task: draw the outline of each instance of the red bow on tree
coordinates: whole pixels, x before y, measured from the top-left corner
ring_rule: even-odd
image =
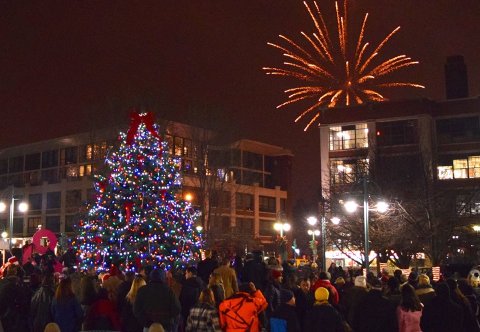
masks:
[[[131,121],[129,129],[127,133],[127,144],[132,144],[135,136],[141,123],[145,124],[147,130],[155,137],[160,139],[160,138],[154,127],[154,117],[153,113],[149,112],[143,113],[138,113],[136,109],[133,109],[130,114]]]
[[[131,218],[131,213],[133,206],[133,202],[129,201],[128,201],[124,203],[126,215],[125,218],[126,222],[129,223]]]

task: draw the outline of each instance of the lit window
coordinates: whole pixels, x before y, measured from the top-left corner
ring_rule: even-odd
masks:
[[[340,150],[362,148],[368,148],[368,130],[366,122],[361,124],[342,126],[330,127],[329,141],[330,143],[330,150]]]
[[[358,177],[368,171],[368,159],[359,159],[357,160],[331,160],[330,167],[330,173],[331,181],[332,185],[339,184],[343,184],[352,183],[357,181]]]
[[[85,155],[85,156],[87,160],[91,160],[93,156],[93,149],[92,144],[91,146],[90,144],[86,146]]]
[[[439,166],[437,167],[438,179],[444,180],[442,179],[453,179],[453,167],[451,166]]]
[[[469,174],[469,178],[480,178],[480,156],[471,156],[469,157],[468,158]]]
[[[77,177],[78,175],[78,168],[74,166],[69,166],[71,167],[67,167],[67,169],[66,173],[67,177]]]
[[[183,153],[183,138],[179,137],[175,137],[175,141],[174,139],[175,145],[175,155],[177,156],[181,156]]]
[[[217,169],[217,176],[219,180],[223,180],[226,176],[226,174],[225,169]]]
[[[81,177],[91,175],[92,167],[92,165],[82,165],[80,166],[79,167],[79,176]]]
[[[468,163],[467,159],[456,159],[458,160],[453,160],[454,178],[457,179],[464,178],[468,178],[468,171],[467,173],[468,167]]]

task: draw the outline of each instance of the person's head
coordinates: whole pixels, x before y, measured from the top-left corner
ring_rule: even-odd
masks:
[[[239,292],[247,293],[251,293],[251,289],[249,283],[245,283],[247,282],[239,284]]]
[[[132,282],[135,276],[135,273],[132,271],[126,271],[125,273],[124,280],[128,282]]]
[[[191,278],[195,278],[197,275],[197,269],[194,267],[192,266],[190,266],[186,268],[185,277],[187,279]]]
[[[450,290],[449,285],[445,282],[440,282],[442,283],[438,283],[435,288],[435,291],[438,297],[444,300],[448,300],[450,297]]]
[[[213,292],[210,288],[206,288],[202,290],[199,297],[199,302],[201,303],[205,303],[209,304],[213,306],[215,305],[215,300]]]
[[[222,265],[226,266],[230,266],[230,258],[228,257],[224,257],[221,262]]]
[[[149,328],[148,331],[149,332],[165,332],[165,331],[162,324],[160,323],[152,323]]]
[[[400,281],[401,281],[401,277],[403,274],[402,270],[398,269],[397,268],[394,272],[394,277],[398,279]]]
[[[387,280],[387,286],[389,291],[391,292],[395,292],[399,291],[400,283],[398,279],[394,277],[392,277]]]
[[[354,284],[355,286],[365,288],[367,287],[366,278],[365,276],[361,275],[356,277],[355,276]]]
[[[58,324],[53,322],[51,322],[47,324],[44,329],[44,332],[61,332],[60,328]]]
[[[283,276],[282,271],[277,269],[272,269],[271,272],[271,277],[273,281],[275,281],[279,283],[281,283]]]
[[[467,279],[462,278],[457,281],[459,290],[466,296],[470,296],[475,294],[474,288],[472,286],[468,281]]]
[[[330,280],[331,276],[329,272],[323,271],[322,270],[319,274],[319,279],[322,280]]]
[[[280,292],[280,303],[284,304],[295,305],[295,298],[293,292],[287,289],[281,289]]]
[[[223,283],[223,281],[222,277],[220,273],[216,271],[214,271],[210,274],[209,279],[209,285],[212,285],[219,284]]]
[[[418,275],[415,271],[411,271],[408,277],[408,283],[412,285],[414,287],[416,287],[418,283]]]
[[[447,285],[448,284],[450,291],[450,292],[455,291],[458,287],[457,281],[456,280],[452,278],[448,278],[446,281]]]
[[[345,285],[345,283],[346,283],[344,278],[343,277],[339,277],[335,280],[334,284],[339,287],[341,287]]]
[[[401,300],[400,304],[403,309],[407,311],[421,311],[422,307],[421,303],[417,295],[416,295],[414,287],[412,286],[408,283],[405,283],[401,288]]]
[[[73,292],[71,279],[67,277],[68,278],[61,279],[59,284],[56,289],[55,293],[55,297],[57,301],[64,301],[74,297],[74,293]]]
[[[300,286],[301,290],[305,293],[308,293],[310,290],[311,285],[310,280],[309,278],[303,278],[300,282]]]
[[[165,282],[166,278],[166,274],[164,270],[160,268],[155,268],[150,272],[149,277],[149,282]]]
[[[41,278],[41,285],[47,287],[52,287],[54,284],[54,278],[53,274],[49,272],[44,272],[46,273],[42,273]]]
[[[383,285],[382,285],[381,281],[375,278],[372,278],[369,283],[371,288],[371,290],[377,290],[382,291],[382,289]]]
[[[320,287],[315,290],[315,295],[314,293],[315,299],[315,303],[317,304],[321,304],[328,303],[329,295],[329,290],[323,287]]]
[[[422,273],[422,274],[419,275],[418,280],[418,286],[421,287],[430,287],[430,277],[429,279],[428,275]]]
[[[134,303],[135,299],[139,289],[140,288],[145,285],[146,285],[146,283],[144,279],[141,275],[136,275],[138,276],[135,276],[132,282],[132,284],[129,291],[126,296],[127,301],[132,304]]]

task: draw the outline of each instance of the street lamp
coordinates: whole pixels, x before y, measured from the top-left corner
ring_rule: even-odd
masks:
[[[275,230],[280,232],[280,237],[284,238],[283,237],[283,233],[284,231],[287,232],[291,229],[291,225],[287,223],[278,222],[274,224],[274,228]]]
[[[314,230],[309,229],[307,232],[308,234],[312,236],[312,240],[311,244],[313,256],[313,262],[317,261],[316,260],[317,254],[317,247],[315,241],[315,236],[319,236],[320,235],[320,231],[316,229]]]
[[[323,215],[321,218],[321,231],[317,230],[308,230],[308,234],[313,236],[312,248],[313,252],[314,260],[315,261],[317,254],[317,248],[315,244],[315,240],[314,237],[320,235],[321,233],[322,253],[322,263],[325,271],[326,269],[326,235],[325,218]],[[311,226],[315,226],[318,222],[318,218],[314,216],[307,217],[307,221]]]
[[[18,198],[14,198],[14,189],[12,186],[10,203],[9,210],[9,250],[11,254],[13,239],[12,240],[13,233],[13,229],[14,209],[15,201],[16,201],[20,200]],[[18,205],[18,211],[24,213],[28,210],[28,204],[24,202],[20,202]],[[4,202],[0,202],[0,212],[2,212],[6,211],[7,206]]]
[[[369,244],[369,204],[368,197],[369,199],[368,190],[368,179],[364,176],[362,180],[363,188],[363,210],[364,232],[364,245],[365,255],[364,253],[365,261],[365,267],[368,274],[369,268],[369,255],[370,251]],[[355,201],[349,200],[344,203],[345,210],[349,213],[354,213],[359,206]],[[384,201],[380,201],[375,204],[375,208],[374,210],[380,213],[384,213],[388,211],[389,207],[388,203]]]

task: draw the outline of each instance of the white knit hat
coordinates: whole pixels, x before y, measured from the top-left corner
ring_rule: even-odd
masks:
[[[354,281],[354,285],[358,287],[362,287],[365,288],[367,287],[366,282],[366,277],[364,276],[357,276]]]

